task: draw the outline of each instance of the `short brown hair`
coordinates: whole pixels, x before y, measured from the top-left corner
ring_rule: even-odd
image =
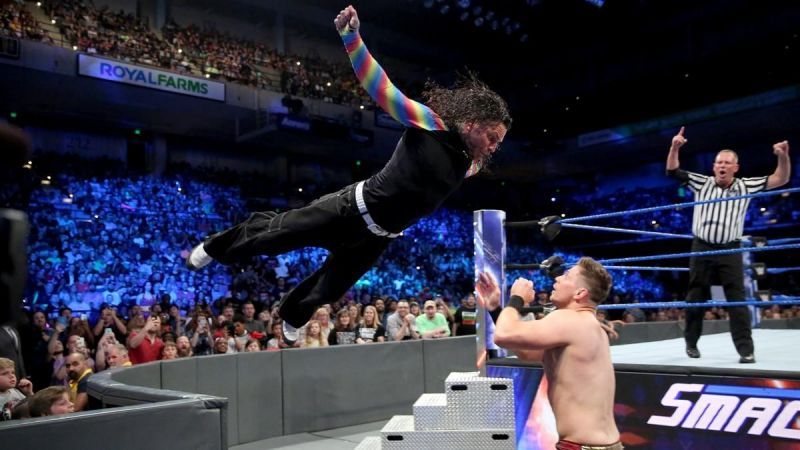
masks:
[[[65,394],[69,394],[68,388],[64,386],[50,386],[35,393],[29,400],[29,411],[31,417],[38,417],[50,415],[50,410],[53,404],[61,398]]]
[[[613,283],[612,277],[604,267],[600,263],[593,259],[588,257],[582,257],[576,265],[581,268],[581,274],[586,284],[586,287],[590,294],[590,299],[598,305],[604,302],[607,298]]]

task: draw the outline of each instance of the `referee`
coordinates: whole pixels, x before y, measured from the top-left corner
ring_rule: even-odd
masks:
[[[789,182],[791,169],[788,140],[773,144],[773,152],[777,157],[777,167],[772,175],[748,178],[734,178],[739,169],[738,156],[733,150],[726,149],[718,152],[713,165],[713,177],[679,169],[679,150],[688,141],[684,136],[684,126],[673,138],[666,164],[667,174],[681,180],[694,193],[695,201],[701,201],[740,196],[780,187]],[[693,239],[692,252],[739,248],[743,232],[745,216],[750,199],[739,199],[694,206],[692,229]],[[690,258],[690,269],[687,302],[696,302],[709,299],[712,277],[716,274],[723,287],[727,301],[745,301],[744,280],[744,269],[741,254],[725,254],[712,256],[694,256]],[[730,327],[733,341],[740,356],[740,363],[755,363],[754,348],[750,327],[751,319],[749,310],[745,306],[729,307]],[[701,358],[697,343],[702,333],[703,312],[701,308],[687,308],[685,338],[687,355],[692,358]]]

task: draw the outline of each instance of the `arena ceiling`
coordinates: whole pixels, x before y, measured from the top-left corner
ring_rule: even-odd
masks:
[[[373,0],[355,3],[363,20],[364,35],[379,44],[381,53],[419,65],[425,75],[447,83],[455,70],[468,67],[476,71],[509,99],[517,122],[525,127],[514,134],[540,144],[554,139],[685,110],[798,82],[800,75],[797,62],[800,43],[800,2],[767,0],[606,0]],[[223,4],[210,0],[192,0],[192,4],[253,22],[270,23],[277,9],[283,12],[288,26],[299,23],[308,34],[318,34],[320,39],[331,39],[331,17],[346,4],[340,1],[326,0],[231,0]]]

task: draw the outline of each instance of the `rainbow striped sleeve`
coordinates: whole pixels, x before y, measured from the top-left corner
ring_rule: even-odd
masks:
[[[382,68],[369,52],[358,31],[351,31],[348,26],[341,33],[346,50],[351,61],[355,72],[362,86],[383,110],[405,126],[419,128],[427,130],[448,130],[441,117],[428,107],[407,97],[398,89],[392,83]]]

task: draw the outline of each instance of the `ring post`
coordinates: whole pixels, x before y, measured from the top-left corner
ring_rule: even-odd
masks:
[[[744,279],[745,299],[750,300],[758,300],[755,294],[758,289],[758,281],[753,277],[749,268],[752,264],[753,260],[752,252],[747,251],[742,253],[744,272]],[[749,305],[747,308],[749,309],[751,316],[751,329],[759,327],[761,320],[761,313],[754,305]],[[743,240],[751,237],[749,236],[744,236]]]
[[[503,265],[506,258],[506,237],[504,225],[506,215],[505,211],[497,210],[479,210],[473,212],[474,240],[474,258],[475,270],[474,277],[476,284],[480,273],[485,272],[491,273],[497,281],[501,292],[501,305],[505,304],[506,283]],[[476,328],[477,340],[477,367],[481,374],[485,376],[485,366],[487,358],[505,356],[505,351],[494,344],[493,336],[494,332],[494,323],[486,308],[479,304],[478,320]]]

